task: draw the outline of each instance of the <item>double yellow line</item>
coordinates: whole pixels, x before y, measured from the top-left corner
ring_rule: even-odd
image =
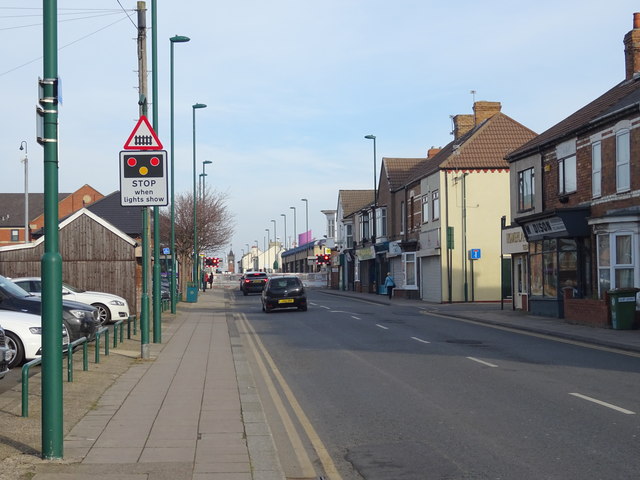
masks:
[[[253,352],[259,370],[264,379],[272,401],[282,421],[284,427],[288,435],[304,477],[317,477],[313,464],[307,453],[302,440],[285,405],[285,401],[280,394],[272,378],[276,381],[297,421],[312,445],[326,474],[330,480],[343,480],[338,472],[333,461],[323,443],[278,368],[261,341],[258,335],[248,321],[244,313],[234,315],[238,321],[238,332],[245,337],[250,348]]]

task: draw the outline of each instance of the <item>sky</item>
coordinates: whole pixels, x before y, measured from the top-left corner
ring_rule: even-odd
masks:
[[[295,206],[297,233],[302,233],[307,222],[316,239],[326,234],[325,210],[336,209],[339,189],[372,189],[383,157],[424,157],[430,147],[447,145],[452,139],[451,115],[472,113],[473,100],[501,101],[503,112],[539,134],[625,79],[623,37],[632,27],[633,12],[640,10],[637,1],[619,0],[605,4],[590,0],[518,2],[499,0],[445,2],[426,0],[326,0],[319,2],[284,0],[185,0],[157,2],[158,136],[166,149],[170,150],[170,37],[183,34],[192,40],[174,46],[175,193],[193,192],[193,103],[208,105],[196,111],[196,173],[201,173],[206,159],[207,186],[227,196],[227,204],[235,222],[233,239],[223,251],[206,253],[222,257],[232,248],[237,257],[251,245],[263,246],[275,234],[284,242],[284,213],[288,237],[292,238]],[[87,183],[105,195],[120,189],[119,153],[139,118],[135,0],[58,0],[58,70],[62,85],[62,104],[59,111],[59,192],[72,192]],[[42,73],[42,0],[4,0],[0,9],[0,88],[3,94],[0,122],[0,192],[24,193],[24,168],[20,143],[26,140],[29,162],[29,192],[44,192],[43,150],[36,141],[37,82]],[[376,135],[375,170],[372,141],[363,136]],[[152,70],[151,36],[148,32],[149,66]]]

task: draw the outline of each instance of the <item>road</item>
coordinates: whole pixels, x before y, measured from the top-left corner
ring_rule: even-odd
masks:
[[[516,479],[636,479],[640,470],[638,443],[640,436],[640,359],[620,352],[605,351],[447,317],[426,315],[414,307],[378,305],[311,291],[309,312],[261,313],[259,296],[243,297],[232,291],[234,315],[253,359],[252,367],[287,478],[317,478],[322,475],[333,480]]]

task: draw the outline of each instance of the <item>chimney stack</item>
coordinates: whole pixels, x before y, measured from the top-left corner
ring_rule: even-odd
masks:
[[[625,53],[626,80],[630,80],[636,73],[640,72],[640,13],[635,12],[633,18],[633,29],[625,35],[624,39]]]
[[[501,112],[501,102],[476,101],[473,106],[475,121],[475,126],[479,125],[485,120]]]
[[[431,159],[433,157],[442,150],[440,149],[442,148],[432,146],[432,147],[428,149],[427,154],[427,159]]]
[[[453,133],[454,135],[454,139],[457,139],[461,137],[471,130],[474,126],[474,115],[468,114],[458,114],[453,117],[454,129]]]

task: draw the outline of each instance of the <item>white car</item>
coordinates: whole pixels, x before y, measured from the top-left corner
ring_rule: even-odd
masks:
[[[4,329],[6,340],[6,345],[10,351],[8,360],[9,368],[17,367],[26,361],[32,360],[41,356],[42,339],[42,321],[40,316],[28,313],[4,310],[0,310],[0,326]],[[62,323],[62,345],[69,345],[69,338],[66,327]]]
[[[129,307],[127,302],[124,298],[108,293],[93,291],[86,291],[72,286],[63,282],[62,291],[63,299],[75,301],[91,305],[98,309],[100,324],[104,324],[112,321],[125,320],[129,317],[130,313]],[[23,277],[10,279],[16,284],[33,295],[41,296],[42,286],[40,277]]]

